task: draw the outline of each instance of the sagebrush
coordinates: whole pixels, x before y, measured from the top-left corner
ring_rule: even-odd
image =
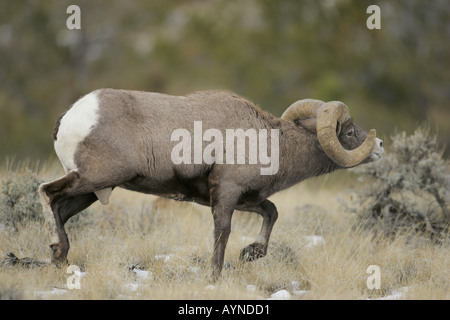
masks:
[[[15,168],[8,168],[8,174],[3,178],[1,187],[0,200],[0,224],[10,230],[17,231],[21,225],[35,222],[44,224],[44,218],[39,193],[39,185],[44,182],[40,175],[39,170],[20,165]],[[68,229],[82,227],[93,223],[93,212],[90,210],[86,210],[69,219],[67,226]]]
[[[449,235],[450,214],[448,207],[450,182],[449,163],[443,158],[443,154],[438,145],[436,137],[431,135],[428,127],[420,127],[412,135],[408,135],[404,132],[396,134],[391,138],[392,143],[383,160],[360,167],[354,170],[361,175],[360,180],[365,183],[363,188],[355,190],[356,195],[348,208],[367,228],[390,235],[395,235],[402,231],[425,235],[433,239],[441,239]]]
[[[43,222],[42,208],[40,202],[38,190],[39,186],[43,181],[38,176],[36,172],[28,168],[24,168],[17,171],[10,171],[7,176],[2,182],[0,198],[0,223],[17,230],[19,225],[33,221]]]

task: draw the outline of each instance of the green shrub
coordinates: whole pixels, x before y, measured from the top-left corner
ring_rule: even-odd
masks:
[[[364,187],[354,191],[356,195],[348,209],[355,214],[365,227],[385,234],[394,235],[401,231],[425,234],[434,239],[440,239],[444,236],[449,237],[450,212],[447,206],[449,198],[450,180],[449,165],[443,158],[435,137],[430,136],[429,128],[419,128],[412,135],[408,136],[403,132],[392,137],[392,145],[382,160],[356,168],[355,171],[360,174],[360,180],[365,182]]]
[[[0,223],[9,228],[11,228],[15,231],[19,230],[20,226],[32,222],[44,223],[44,218],[38,189],[40,184],[44,182],[38,175],[38,170],[32,170],[27,167],[20,166],[16,169],[8,168],[7,176],[2,182],[0,197]],[[86,210],[67,220],[66,226],[68,230],[76,228],[81,228],[94,223],[92,210]]]
[[[39,186],[42,182],[35,172],[26,167],[25,169],[15,172],[10,171],[7,176],[2,182],[0,198],[0,223],[13,228],[17,231],[19,226],[30,221],[34,221],[43,222],[43,217],[38,190]]]

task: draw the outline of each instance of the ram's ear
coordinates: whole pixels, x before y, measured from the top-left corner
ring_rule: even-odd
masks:
[[[312,117],[308,118],[300,119],[294,121],[296,125],[300,126],[307,130],[307,131],[315,134],[317,131],[316,127],[317,119],[316,117]]]

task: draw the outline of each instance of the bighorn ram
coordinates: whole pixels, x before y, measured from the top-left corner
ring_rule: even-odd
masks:
[[[275,205],[267,197],[308,178],[378,160],[383,152],[382,141],[376,138],[375,129],[368,133],[352,122],[347,105],[336,101],[330,102],[308,99],[294,102],[279,119],[260,109],[249,101],[231,92],[219,91],[198,92],[185,96],[173,96],[157,93],[108,89],[100,89],[83,97],[58,119],[53,132],[54,148],[67,174],[58,179],[41,185],[39,189],[42,205],[51,236],[52,261],[58,263],[66,260],[69,248],[69,244],[64,225],[67,220],[98,200],[106,204],[113,188],[117,187],[179,200],[194,202],[211,207],[214,221],[214,244],[212,264],[213,280],[220,276],[234,209],[259,213],[263,218],[262,228],[256,241],[243,249],[240,256],[241,260],[252,260],[262,257],[266,254],[271,231],[278,215]],[[194,123],[200,121],[204,129],[214,129],[216,133],[225,133],[230,129],[255,130],[271,130],[271,142],[278,138],[277,144],[270,144],[266,154],[279,152],[277,168],[270,174],[261,174],[260,166],[249,161],[232,164],[219,161],[215,157],[231,151],[216,147],[209,160],[199,163],[191,160],[196,156],[188,153],[185,162],[175,164],[173,160],[174,145],[173,132],[178,129],[195,135]],[[193,148],[204,147],[208,138],[203,137],[203,142]],[[251,155],[247,150],[244,158],[248,160]]]

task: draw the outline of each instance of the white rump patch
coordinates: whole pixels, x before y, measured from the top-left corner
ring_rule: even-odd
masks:
[[[63,117],[61,120],[54,146],[56,152],[66,172],[77,169],[74,159],[76,150],[79,143],[84,140],[98,121],[98,112],[99,104],[96,91],[85,96],[76,102],[72,107]]]
[[[102,204],[103,205],[105,205],[109,203],[109,198],[112,192],[112,188],[110,187],[108,188],[107,188],[95,191],[94,192],[97,197]]]

